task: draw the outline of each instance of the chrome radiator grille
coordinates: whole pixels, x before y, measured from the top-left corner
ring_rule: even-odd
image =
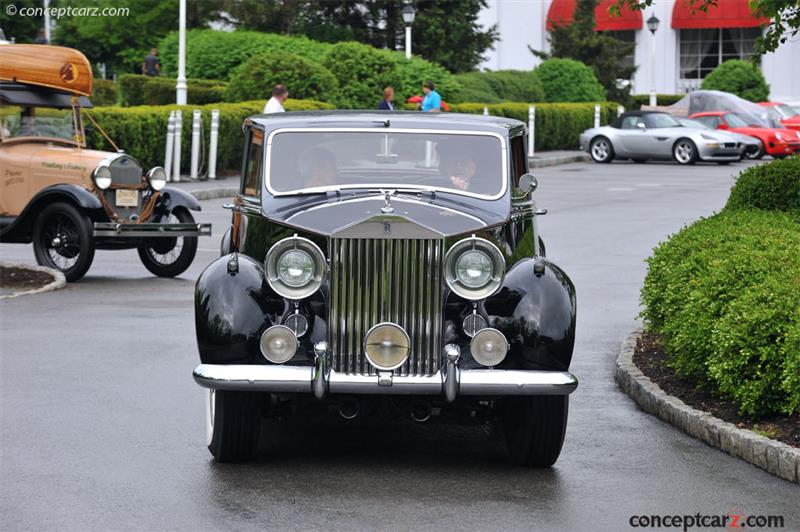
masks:
[[[363,353],[363,338],[371,327],[382,322],[392,322],[404,327],[411,340],[411,352],[407,361],[394,372],[401,375],[430,374],[438,371],[441,346],[442,310],[442,240],[434,239],[417,240],[387,239],[333,239],[331,254],[331,293],[330,338],[333,370],[347,373],[376,374],[376,370],[370,365]]]

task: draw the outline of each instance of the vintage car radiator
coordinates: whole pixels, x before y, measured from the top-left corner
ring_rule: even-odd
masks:
[[[412,347],[409,359],[394,373],[402,375],[426,375],[438,372],[441,352],[443,241],[438,239],[409,240],[405,239],[333,239],[331,253],[331,291],[330,340],[333,369],[344,373],[377,374],[364,355],[363,348],[364,337],[371,327],[382,322],[392,322],[403,327],[409,335]]]

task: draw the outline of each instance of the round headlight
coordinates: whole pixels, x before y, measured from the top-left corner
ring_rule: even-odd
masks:
[[[265,268],[269,285],[277,294],[285,298],[295,300],[306,298],[316,292],[322,284],[326,266],[325,257],[317,245],[305,238],[294,236],[282,240],[273,245],[268,252],[265,261]]]
[[[112,183],[111,172],[109,167],[104,165],[96,167],[92,174],[92,178],[95,184],[99,189],[104,190],[108,189]]]
[[[297,349],[297,339],[293,331],[288,327],[284,325],[275,325],[265,330],[260,339],[260,349],[263,356],[269,361],[276,364],[282,364],[290,360],[294,355]]]
[[[155,191],[160,191],[165,187],[167,180],[166,171],[161,166],[155,166],[147,173],[146,177],[150,187]]]
[[[500,364],[504,359],[509,349],[509,345],[504,335],[498,330],[491,328],[486,328],[479,331],[472,339],[470,343],[470,351],[474,359],[483,366],[491,367]]]
[[[364,341],[364,351],[367,359],[372,366],[379,370],[387,371],[395,369],[402,365],[407,360],[410,349],[410,338],[403,328],[393,323],[382,323],[376,325],[369,330]]]
[[[505,268],[505,261],[502,254],[498,248],[488,240],[474,236],[460,241],[451,247],[445,257],[445,280],[452,291],[461,297],[470,300],[477,300],[485,298],[494,293],[499,287],[503,279]]]

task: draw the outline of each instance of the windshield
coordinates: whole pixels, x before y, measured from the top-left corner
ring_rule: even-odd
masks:
[[[738,128],[749,127],[748,123],[738,115],[734,113],[729,113],[725,115],[725,119],[729,126],[734,128]]]
[[[75,131],[73,114],[71,109],[57,109],[11,106],[1,106],[0,111],[0,127],[4,139],[11,139],[25,137],[40,137],[55,138],[75,143]]]
[[[648,128],[658,128],[677,127],[681,127],[681,124],[673,117],[665,113],[655,113],[651,114],[645,115],[645,119],[647,123]]]
[[[284,194],[336,190],[347,188],[417,188],[443,190],[461,194],[497,198],[506,190],[505,147],[499,136],[479,133],[433,132],[416,130],[388,131],[381,129],[316,129],[312,130],[287,130],[274,132],[268,141],[266,182],[271,194]]]
[[[690,119],[679,119],[680,123],[685,127],[697,129],[713,129],[702,122],[696,120]]]
[[[790,118],[799,114],[792,108],[788,105],[784,104],[779,104],[772,107],[779,114],[782,119]]]

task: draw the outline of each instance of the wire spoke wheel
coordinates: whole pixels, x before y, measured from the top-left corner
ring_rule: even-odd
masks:
[[[152,238],[138,248],[139,257],[145,267],[152,273],[161,277],[174,277],[184,272],[190,265],[194,258],[197,248],[197,237],[182,237]],[[177,209],[160,218],[160,224],[195,223],[192,215],[184,209]]]
[[[37,261],[41,265],[56,269],[64,273],[67,281],[75,281],[84,275],[91,264],[94,254],[94,245],[91,229],[91,221],[71,204],[57,202],[47,206],[37,218],[34,224],[34,251]]]

